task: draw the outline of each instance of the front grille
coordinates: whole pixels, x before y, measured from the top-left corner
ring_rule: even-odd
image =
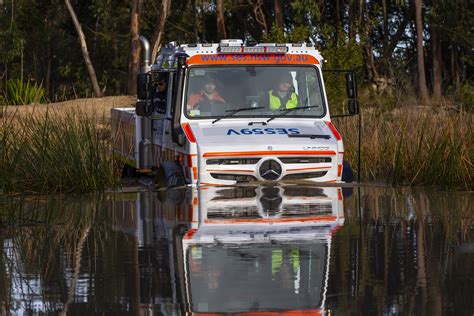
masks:
[[[216,179],[223,180],[231,180],[241,182],[255,181],[257,180],[254,176],[248,175],[239,175],[231,174],[215,173],[211,173],[211,176]]]
[[[241,207],[235,206],[230,208],[209,208],[207,212],[207,219],[218,219],[222,220],[231,219],[256,219],[261,218],[258,211],[257,206],[247,206]]]
[[[260,159],[261,158],[227,158],[223,159],[208,159],[206,162],[207,165],[252,165],[257,164]]]
[[[283,180],[294,180],[305,179],[322,177],[326,175],[327,173],[327,171],[321,171],[319,172],[303,173],[286,175],[286,176],[283,177]]]
[[[288,164],[296,164],[315,163],[329,163],[333,160],[329,157],[281,157],[279,158],[283,163]]]

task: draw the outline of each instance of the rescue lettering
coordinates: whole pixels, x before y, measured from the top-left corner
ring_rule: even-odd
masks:
[[[299,128],[255,128],[251,129],[247,128],[245,128],[238,130],[232,129],[228,129],[227,134],[228,135],[265,135],[265,134],[269,135],[276,134],[287,135],[291,135],[300,134]]]

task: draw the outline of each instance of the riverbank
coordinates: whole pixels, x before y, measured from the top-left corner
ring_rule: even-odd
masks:
[[[82,99],[54,104],[12,107],[0,107],[0,193],[29,191],[36,192],[75,192],[102,191],[120,183],[121,166],[113,161],[111,147],[110,109],[114,107],[124,107],[133,105],[134,99],[131,95],[96,99]],[[441,107],[410,107],[396,107],[390,111],[380,111],[373,108],[363,109],[361,120],[361,178],[363,182],[376,181],[392,185],[436,185],[465,190],[473,190],[474,156],[473,114]],[[345,146],[345,157],[350,163],[354,171],[357,171],[358,117],[343,118],[335,118],[334,123],[342,135]]]

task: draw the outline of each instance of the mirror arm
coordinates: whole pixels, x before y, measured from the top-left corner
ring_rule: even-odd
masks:
[[[175,98],[172,124],[172,141],[179,145],[182,146],[185,144],[180,120],[182,111],[182,99],[184,88],[184,80],[186,69],[186,60],[187,54],[181,54],[176,56],[177,60],[177,88],[176,93],[173,98]]]

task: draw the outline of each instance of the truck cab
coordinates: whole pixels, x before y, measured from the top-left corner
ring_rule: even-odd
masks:
[[[212,184],[232,185],[239,182],[257,181],[308,180],[315,182],[338,182],[342,180],[344,150],[342,138],[331,121],[322,72],[323,59],[318,50],[310,44],[257,44],[250,46],[239,40],[225,40],[215,44],[191,44],[173,45],[163,48],[153,64],[145,66],[138,79],[138,101],[135,109],[112,109],[114,133],[114,153],[124,162],[142,172],[149,172],[158,168],[166,185],[185,183],[197,185]],[[347,75],[348,96],[351,100],[350,115],[359,113],[354,73]],[[157,83],[164,80],[167,86],[165,107],[160,107],[156,102]]]

